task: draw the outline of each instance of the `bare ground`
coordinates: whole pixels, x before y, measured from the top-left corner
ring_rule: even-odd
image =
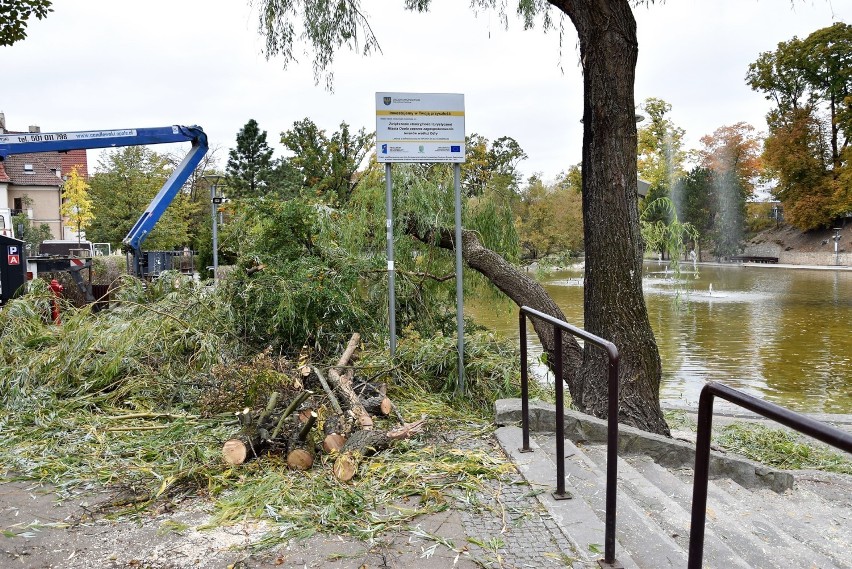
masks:
[[[462,551],[455,551],[408,532],[387,535],[371,543],[335,536],[318,536],[257,552],[250,548],[272,529],[262,522],[248,521],[233,526],[204,528],[210,519],[210,504],[202,499],[191,499],[177,505],[174,511],[146,513],[114,520],[94,515],[99,504],[112,499],[107,493],[91,493],[60,502],[54,489],[27,482],[7,482],[0,485],[0,527],[4,528],[0,542],[0,567],[28,569],[107,569],[130,568],[146,569],[221,568],[303,568],[316,567],[341,568],[450,567],[469,568],[481,566]],[[418,526],[425,534],[442,537],[452,543],[458,543],[463,534],[458,511],[449,511],[422,517]]]

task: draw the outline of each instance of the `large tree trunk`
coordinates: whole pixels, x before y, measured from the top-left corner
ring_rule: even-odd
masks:
[[[636,133],[634,90],[638,46],[634,16],[627,0],[549,0],[571,19],[578,33],[584,80],[582,187],[585,251],[584,321],[586,330],[614,342],[620,352],[620,419],[651,432],[670,434],[659,404],[661,363],[642,292],[642,261],[643,245],[640,234],[637,201]],[[575,402],[580,408],[600,417],[606,416],[606,354],[591,346],[586,346],[583,372]]]
[[[527,306],[564,321],[565,317],[562,311],[540,284],[499,255],[482,245],[474,231],[462,230],[462,255],[468,266],[481,273],[493,284],[519,306]],[[563,375],[573,399],[580,386],[580,371],[583,357],[582,350],[574,337],[569,334],[563,334]],[[407,227],[407,233],[428,244],[452,250],[454,246],[454,232],[449,228],[434,228],[424,231],[419,229],[414,222],[410,221]],[[553,326],[538,319],[532,319],[532,325],[547,355],[548,365],[552,367],[555,360],[555,337]]]

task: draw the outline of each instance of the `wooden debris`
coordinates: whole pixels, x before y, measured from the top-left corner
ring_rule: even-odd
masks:
[[[255,411],[247,408],[235,413],[235,422],[240,426],[239,431],[223,443],[222,452],[226,464],[238,465],[266,451],[285,455],[288,466],[293,469],[306,470],[314,466],[317,453],[333,454],[333,474],[339,481],[348,481],[355,477],[363,460],[392,446],[396,441],[407,438],[421,431],[425,420],[405,424],[388,395],[385,384],[355,379],[353,362],[361,337],[355,332],[335,365],[328,370],[326,379],[319,367],[311,364],[307,347],[303,348],[296,371],[298,375],[285,391],[272,393],[263,409]],[[395,411],[401,426],[386,431],[374,429],[372,416],[387,417]],[[303,387],[322,385],[322,391],[315,392]]]
[[[336,451],[340,451],[347,439],[342,435],[335,433],[333,433],[326,436],[323,441],[323,451],[326,453],[331,453]]]

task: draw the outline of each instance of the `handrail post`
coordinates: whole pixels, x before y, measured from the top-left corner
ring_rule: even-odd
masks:
[[[688,569],[701,569],[702,565],[705,530],[710,456],[710,448],[712,429],[712,419],[714,395],[709,389],[702,389],[699,399],[697,426],[697,433],[693,487],[693,491],[689,548]]]
[[[727,401],[846,452],[852,452],[852,435],[844,431],[835,428],[777,405],[756,398],[720,383],[710,382],[703,386],[699,399],[694,476],[689,547],[688,569],[701,569],[702,565],[705,533],[713,407],[714,397],[719,397]]]
[[[531,452],[529,437],[529,410],[528,369],[528,364],[526,316],[522,310],[519,313],[520,356],[521,358],[521,402],[522,424],[522,445],[521,452]]]
[[[565,490],[565,461],[564,438],[564,396],[563,373],[562,332],[561,328],[554,326],[555,357],[554,362],[556,421],[556,456],[557,478],[557,489],[552,495],[555,500],[571,499],[573,496]]]
[[[615,349],[607,350],[609,359],[608,396],[607,462],[607,471],[605,523],[605,546],[604,563],[613,567],[615,560],[617,489],[617,470],[619,431],[618,417],[619,411],[619,355]]]

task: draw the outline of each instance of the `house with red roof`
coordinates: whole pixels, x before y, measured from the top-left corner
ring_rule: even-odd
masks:
[[[79,176],[88,179],[88,168],[86,150],[72,150],[65,152],[51,152],[11,155],[0,161],[0,211],[8,209],[11,215],[26,214],[36,228],[44,223],[49,227],[53,238],[62,239],[67,237],[60,211],[62,189],[65,177],[76,167]],[[22,132],[7,129],[4,114],[0,112],[0,134]],[[42,132],[39,126],[30,126],[28,132]]]

